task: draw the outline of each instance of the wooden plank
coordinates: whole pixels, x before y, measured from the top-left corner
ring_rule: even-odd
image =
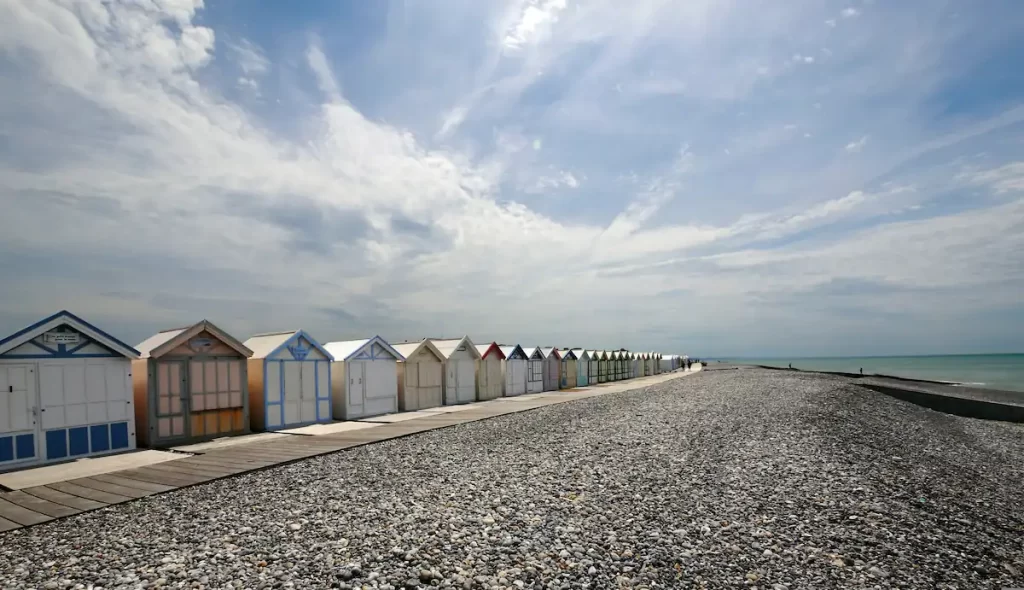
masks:
[[[158,464],[146,466],[147,469],[151,469],[159,471],[164,471],[170,474],[180,474],[188,476],[205,478],[207,480],[221,478],[238,472],[225,468],[218,468],[210,466],[201,466],[193,464],[187,464],[183,460],[173,462],[175,465],[165,464]]]
[[[8,520],[0,517],[0,532],[4,532],[15,529],[20,528],[22,525]]]
[[[3,494],[2,498],[10,502],[42,514],[55,518],[67,517],[82,512],[80,510],[46,500],[21,491],[15,491],[9,493]]]
[[[65,493],[108,504],[117,504],[125,502],[131,499],[130,497],[110,493],[66,482],[55,482],[45,486]]]
[[[16,523],[23,526],[38,524],[52,520],[52,517],[46,515],[13,503],[0,499],[0,517]]]
[[[269,466],[275,465],[279,461],[256,461],[239,458],[213,457],[197,457],[190,458],[190,462],[199,465],[207,465],[221,467],[254,470]]]
[[[199,479],[181,474],[173,474],[166,472],[149,470],[146,468],[135,469],[117,472],[117,476],[136,480],[160,484],[170,486],[177,488],[194,485],[208,480],[204,479]]]
[[[88,477],[71,480],[67,483],[69,483],[133,499],[144,497],[152,494],[152,492],[136,488],[132,488],[116,484],[112,484],[99,480],[95,480]]]
[[[286,449],[278,449],[236,449],[219,451],[216,455],[212,454],[203,455],[206,457],[242,457],[255,460],[289,460],[295,456],[295,453]]]
[[[108,505],[105,503],[83,498],[44,486],[38,486],[20,490],[22,491],[45,500],[79,510],[84,511],[98,509]]]
[[[99,475],[91,476],[91,479],[141,490],[149,491],[153,493],[160,493],[176,489],[177,486],[171,486],[131,479],[114,474],[103,474]]]

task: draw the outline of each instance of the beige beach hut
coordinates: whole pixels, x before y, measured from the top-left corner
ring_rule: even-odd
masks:
[[[475,345],[480,357],[476,365],[477,380],[477,400],[482,401],[494,399],[502,396],[505,386],[502,370],[502,364],[506,357],[500,346],[495,342],[488,344]]]
[[[455,339],[430,339],[432,343],[444,357],[444,363],[442,383],[444,405],[454,405],[470,403],[476,400],[477,381],[476,371],[477,363],[481,357],[474,344],[468,336]]]
[[[167,447],[249,432],[249,403],[246,360],[254,353],[242,343],[207,320],[203,320],[191,326],[160,332],[138,345],[141,359],[133,361],[132,373],[138,441],[151,447]]]
[[[392,346],[405,360],[397,362],[398,402],[400,411],[412,411],[442,406],[442,389],[444,356],[429,339],[424,341],[396,344]]]

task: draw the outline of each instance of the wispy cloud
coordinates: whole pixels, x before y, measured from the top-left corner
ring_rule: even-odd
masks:
[[[0,304],[0,327],[12,330],[34,317],[66,306],[139,339],[156,329],[207,316],[241,334],[287,326],[314,327],[323,339],[373,333],[398,338],[432,332],[467,332],[482,339],[587,342],[591,345],[684,349],[703,355],[782,350],[827,353],[848,335],[866,353],[875,337],[917,352],[941,339],[904,337],[924,325],[980,322],[976,314],[1019,308],[1024,283],[1024,164],[1018,161],[1023,111],[1017,93],[988,90],[976,111],[963,92],[991,82],[982,65],[1022,38],[1019,22],[978,11],[947,20],[924,3],[876,5],[836,27],[837,7],[780,6],[766,19],[725,2],[642,0],[626,12],[609,0],[574,4],[550,0],[460,4],[444,12],[412,2],[379,30],[369,21],[322,23],[339,36],[322,38],[263,4],[249,16],[279,25],[273,36],[187,1],[78,3],[39,0],[0,3],[0,69],[9,90],[0,96],[0,263],[13,277]],[[492,313],[496,301],[546,301],[529,313]],[[280,103],[239,95],[237,86],[271,92]],[[1024,345],[1005,325],[985,332]],[[630,310],[594,324],[594,310]],[[551,265],[553,251],[567,264]]]
[[[868,139],[867,135],[849,143],[845,146],[845,150],[850,153],[857,153],[861,152],[867,143]]]

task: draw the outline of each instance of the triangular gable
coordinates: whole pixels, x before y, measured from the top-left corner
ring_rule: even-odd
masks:
[[[502,352],[507,360],[527,360],[527,355],[520,345],[515,345],[513,346],[501,346]]]
[[[495,342],[487,344],[476,345],[476,348],[482,359],[486,359],[488,356],[493,354],[497,356],[499,360],[504,360],[506,356],[501,347]]]
[[[468,336],[457,339],[429,339],[445,358],[449,358],[456,352],[468,352],[474,359],[478,360],[482,357],[476,347]]]
[[[253,352],[239,341],[205,319],[192,326],[175,331],[176,333],[170,338],[148,351],[143,351],[143,356],[157,358],[188,342],[192,338],[205,331],[212,335],[240,355],[248,358],[252,356]]]
[[[542,350],[538,347],[531,347],[523,349],[528,359],[535,360],[543,360],[544,356]]]
[[[440,363],[446,360],[444,356],[430,340],[425,339],[417,343],[405,343],[392,346],[400,355],[403,362],[408,359],[413,357],[425,350],[435,357]]]
[[[291,357],[296,360],[305,360],[311,348],[315,348],[329,360],[333,361],[334,357],[329,351],[307,333],[302,330],[298,330],[288,339],[280,344],[267,356],[272,357],[286,350],[289,352]]]
[[[337,360],[387,360],[404,361],[405,357],[381,337],[378,335],[362,341],[339,342],[326,345],[328,349],[333,350],[337,347],[342,352]]]
[[[545,359],[553,355],[557,360],[561,360],[561,356],[559,352],[556,348],[552,347],[542,347],[540,349]]]
[[[589,362],[590,356],[589,352],[583,349],[573,349],[573,354],[577,356],[577,360]]]
[[[62,310],[5,338],[0,341],[0,356],[24,345],[28,344],[35,356],[40,355],[64,357],[73,356],[75,352],[90,346],[97,346],[130,359],[139,358],[140,352],[66,310]],[[19,353],[10,356],[20,356]]]
[[[568,360],[566,359],[575,360],[579,360],[574,351],[570,350],[564,350],[559,352],[562,360]]]

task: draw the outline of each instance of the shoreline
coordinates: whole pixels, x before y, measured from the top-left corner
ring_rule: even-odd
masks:
[[[1024,423],[1024,393],[1015,391],[984,388],[926,380],[884,375],[835,372],[771,366],[730,364],[718,370],[741,369],[755,369],[825,375],[851,379],[853,384],[924,407],[949,414],[972,418],[1009,422]]]

